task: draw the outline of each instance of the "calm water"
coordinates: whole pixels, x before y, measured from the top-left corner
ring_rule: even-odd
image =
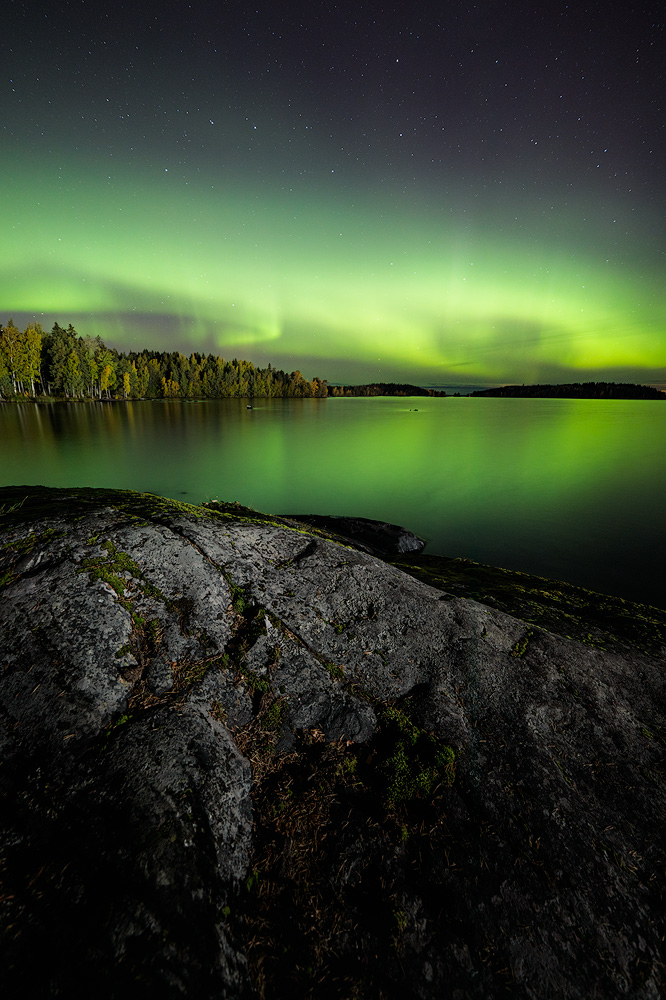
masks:
[[[565,580],[665,607],[666,493],[666,404],[659,401],[356,398],[350,399],[262,401],[249,411],[242,400],[199,402],[164,401],[109,404],[0,405],[0,485],[27,484],[121,487],[157,493],[193,502],[214,498],[234,500],[267,512],[354,514],[404,524],[428,539],[428,552],[458,556]]]

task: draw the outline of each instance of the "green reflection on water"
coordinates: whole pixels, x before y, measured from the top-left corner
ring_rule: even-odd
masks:
[[[269,512],[354,514],[405,524],[429,540],[428,550],[560,578],[655,603],[666,603],[659,562],[666,537],[661,501],[666,491],[666,407],[659,401],[639,401],[386,398],[316,400],[263,400],[249,410],[244,400],[185,402],[179,400],[102,404],[3,405],[0,409],[1,483],[134,488],[196,502],[214,498],[233,500]]]

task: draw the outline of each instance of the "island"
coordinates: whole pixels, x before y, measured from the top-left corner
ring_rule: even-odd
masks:
[[[639,384],[606,382],[569,383],[561,384],[508,385],[471,392],[468,396],[475,397],[540,398],[616,399],[666,399],[666,392],[653,387]]]

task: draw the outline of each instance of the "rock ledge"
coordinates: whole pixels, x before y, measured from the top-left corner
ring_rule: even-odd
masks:
[[[211,510],[120,490],[0,489],[0,826],[2,871],[2,995],[36,997],[393,997],[655,998],[664,996],[665,677],[663,656],[596,650],[471,600],[453,597],[360,550],[327,539],[306,525],[223,505]]]

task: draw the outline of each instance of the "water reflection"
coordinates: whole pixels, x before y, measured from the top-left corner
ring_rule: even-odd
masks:
[[[0,405],[1,484],[89,485],[141,490],[198,501],[214,498],[233,500],[268,511],[351,513],[405,524],[429,539],[429,550],[561,578],[666,606],[666,590],[658,560],[666,539],[662,502],[666,489],[666,407],[659,401],[461,399],[262,400],[249,410],[244,400],[190,402],[177,400],[132,402],[125,404]]]

